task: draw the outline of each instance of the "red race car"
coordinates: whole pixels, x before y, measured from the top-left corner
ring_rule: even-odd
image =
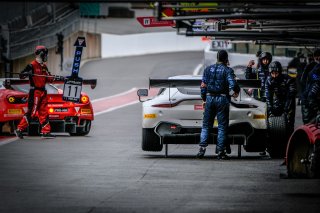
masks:
[[[59,84],[62,85],[64,81],[55,81],[54,84],[47,84],[46,87],[48,95],[48,107],[49,119],[51,126],[52,132],[66,132],[73,136],[82,136],[86,135],[90,132],[92,119],[94,121],[94,112],[88,95],[83,92],[81,94],[80,103],[69,102],[62,100],[63,90],[58,88]],[[27,110],[29,86],[29,81],[11,78],[12,79],[6,79],[2,78],[0,81],[0,133],[7,133],[13,134],[13,131]],[[39,135],[39,124],[38,120],[32,120],[27,130],[29,135]],[[96,85],[97,79],[87,80],[83,79],[83,85],[90,85],[93,90]]]
[[[313,122],[301,126],[296,129],[291,136],[287,145],[286,159],[287,171],[289,178],[320,178],[320,115],[318,115]]]

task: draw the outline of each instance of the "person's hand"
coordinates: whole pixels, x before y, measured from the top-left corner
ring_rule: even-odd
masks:
[[[65,80],[64,76],[55,76],[54,79],[54,81],[64,81]]]
[[[239,95],[239,93],[234,93],[232,96],[233,98],[237,98]]]
[[[250,60],[247,66],[251,68],[255,63],[254,60]]]
[[[202,108],[205,109],[206,102],[203,101],[202,104]]]
[[[30,74],[28,73],[20,73],[19,76],[20,79],[24,79]]]

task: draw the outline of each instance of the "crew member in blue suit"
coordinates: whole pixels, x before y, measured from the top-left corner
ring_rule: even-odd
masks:
[[[220,50],[217,54],[217,63],[209,66],[205,69],[203,74],[201,86],[201,96],[203,101],[204,109],[203,123],[202,128],[199,145],[200,147],[197,157],[202,158],[206,152],[206,148],[208,145],[209,136],[213,126],[215,117],[217,116],[218,124],[218,136],[216,148],[216,154],[218,154],[218,159],[224,159],[228,158],[227,153],[230,154],[231,152],[230,146],[227,142],[227,134],[229,123],[229,115],[230,101],[231,97],[237,97],[239,93],[240,89],[237,85],[235,79],[235,75],[233,70],[227,66],[228,62],[228,53],[224,50]]]

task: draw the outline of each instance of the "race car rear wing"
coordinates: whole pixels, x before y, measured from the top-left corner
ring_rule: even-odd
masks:
[[[149,82],[149,87],[152,88],[165,88],[184,87],[200,87],[201,81],[201,79],[151,79],[150,77]],[[261,88],[261,82],[262,81],[253,79],[248,80],[244,79],[235,80],[240,87],[241,88]]]
[[[29,80],[27,79],[9,78],[11,79],[5,79],[5,80],[4,84],[9,86],[10,85],[18,85],[29,84]],[[95,89],[95,88],[97,84],[97,79],[83,79],[83,85],[90,85],[91,89]],[[55,84],[64,84],[64,80],[56,80],[52,83]]]

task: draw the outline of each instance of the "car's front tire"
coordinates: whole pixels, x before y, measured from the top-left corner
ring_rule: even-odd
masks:
[[[160,140],[160,137],[155,133],[153,128],[143,128],[142,131],[142,150],[147,151],[152,151],[157,152],[162,150],[163,146],[163,145]]]

